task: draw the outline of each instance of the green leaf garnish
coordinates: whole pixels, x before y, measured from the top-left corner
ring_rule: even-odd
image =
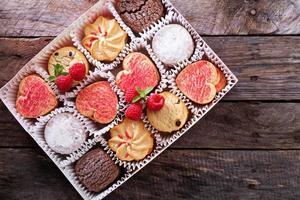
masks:
[[[52,66],[54,66],[54,75],[49,77],[50,82],[51,81],[55,81],[58,76],[63,75],[65,76],[68,75],[68,74],[69,73],[64,71],[64,66],[60,64],[56,64]]]
[[[65,72],[61,72],[60,75],[64,75],[65,76],[69,74],[70,73]]]
[[[143,98],[141,96],[137,96],[133,98],[132,103],[136,103],[137,102],[141,99]]]
[[[140,89],[142,88],[136,87],[136,91],[137,91],[139,95],[134,97],[132,101],[132,103],[135,103],[142,99],[145,99],[146,100],[147,95],[154,89],[153,87],[149,87],[144,90]]]
[[[56,79],[56,77],[54,76],[49,76],[49,80],[51,81],[55,81]]]
[[[151,87],[149,87],[145,89],[144,92],[145,96],[146,96],[155,88]]]

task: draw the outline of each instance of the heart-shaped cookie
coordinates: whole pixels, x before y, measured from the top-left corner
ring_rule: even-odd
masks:
[[[217,92],[216,87],[220,80],[220,76],[218,76],[216,67],[211,63],[207,61],[202,60],[191,64],[185,67],[179,74],[176,79],[176,83],[178,88],[190,99],[195,102],[199,104],[206,104],[212,101],[215,96]]]
[[[160,77],[158,71],[156,67],[150,59],[145,55],[141,53],[133,52],[135,53],[131,53],[124,58],[123,65],[123,70],[118,73],[116,77],[116,82],[120,89],[125,92],[130,88],[134,88],[138,87],[142,89],[143,90],[149,87],[154,87],[158,84]]]
[[[223,90],[226,86],[227,85],[227,81],[225,76],[222,71],[218,68],[216,68],[217,70],[217,74],[219,78],[219,82],[216,84],[216,88],[217,92],[219,92]]]
[[[109,82],[105,81],[99,81],[88,86],[80,91],[76,99],[76,107],[79,112],[83,115],[92,119],[102,124],[106,124],[112,121],[115,117],[117,113],[118,105],[118,100],[117,96],[110,86]]]
[[[36,118],[46,114],[52,110],[57,106],[58,102],[55,95],[53,91],[42,78],[37,75],[29,75],[23,79],[20,83],[16,103],[16,111],[26,118]]]

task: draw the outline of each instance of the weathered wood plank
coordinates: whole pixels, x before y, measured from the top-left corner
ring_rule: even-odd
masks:
[[[238,103],[222,102],[212,110],[199,122],[181,138],[169,148],[199,148],[204,149],[208,148],[215,149],[266,149],[300,149],[300,116],[300,108],[299,103],[248,103],[240,102]],[[23,129],[18,124],[1,102],[0,105],[0,147],[36,147],[35,143]]]
[[[239,81],[238,85],[234,88],[230,94],[225,97],[226,100],[300,100],[300,70],[299,66],[300,62],[300,37],[296,36],[274,37],[238,37],[233,36],[229,37],[203,37],[207,42],[238,77]],[[0,39],[0,65],[2,69],[2,74],[0,71],[0,86],[2,86],[15,75],[22,66],[51,40],[49,37],[43,38],[33,39],[23,39],[5,38]]]
[[[167,150],[135,176],[106,198],[109,199],[174,199],[178,200],[185,199],[240,199],[247,200],[262,199],[267,200],[296,199],[300,199],[300,151],[214,151],[206,150],[202,151],[192,150]],[[53,199],[81,199],[76,192],[50,160],[42,152],[30,149],[0,149],[0,197],[7,200],[24,199],[48,200]]]
[[[193,1],[171,0],[178,9],[190,22],[197,30],[201,34],[207,35],[242,34],[300,34],[300,2],[297,0],[262,0],[258,1],[254,0],[241,1],[219,0],[195,0]],[[0,31],[0,36],[53,36],[57,35],[73,21],[83,13],[97,1],[94,0],[90,1],[86,0],[67,0],[63,1],[55,0],[46,0],[42,1],[36,0],[25,1],[9,0],[2,0],[0,3],[0,23],[2,27]]]

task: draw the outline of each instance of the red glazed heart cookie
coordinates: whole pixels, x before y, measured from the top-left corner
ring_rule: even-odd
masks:
[[[52,110],[56,107],[58,103],[55,95],[51,88],[47,84],[42,78],[37,75],[31,75],[24,78],[20,83],[16,103],[16,111],[26,118],[36,118],[46,114]]]
[[[218,68],[216,68],[217,70],[217,74],[219,78],[219,82],[216,84],[216,88],[217,92],[219,92],[223,90],[226,86],[227,82],[226,78],[222,71]]]
[[[80,91],[76,99],[76,107],[79,112],[83,115],[92,119],[102,124],[106,124],[112,121],[115,117],[117,113],[118,105],[118,101],[117,96],[110,86],[109,82],[105,81],[100,81],[92,84]]]
[[[201,61],[196,62],[189,65],[180,72],[176,79],[176,83],[179,89],[190,99],[195,102],[199,104],[206,104],[212,101],[215,96],[217,91],[216,86],[220,80],[220,76],[217,75],[217,70],[215,66],[210,62],[201,60]]]
[[[134,88],[138,87],[142,89],[143,90],[149,87],[154,87],[158,84],[160,76],[156,67],[150,59],[145,55],[141,53],[134,52],[126,56],[123,62],[123,71],[122,71],[117,74],[116,81],[117,85],[119,86],[121,90],[125,92],[130,88]]]

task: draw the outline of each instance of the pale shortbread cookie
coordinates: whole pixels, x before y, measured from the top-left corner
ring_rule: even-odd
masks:
[[[154,128],[161,132],[165,132],[169,133],[175,131],[176,131],[183,127],[186,122],[187,121],[189,112],[185,104],[175,95],[169,92],[164,92],[160,94],[160,95],[164,97],[165,101],[164,105],[162,109],[158,111],[152,111],[148,109],[147,110],[147,116],[150,122]]]

